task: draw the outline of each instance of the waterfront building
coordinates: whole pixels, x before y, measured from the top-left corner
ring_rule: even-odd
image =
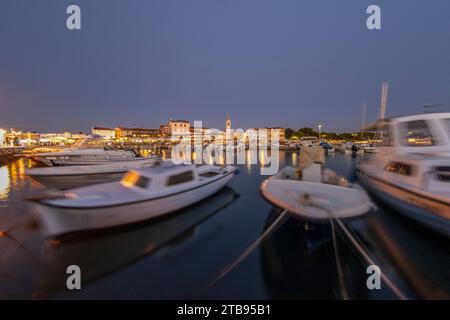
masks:
[[[2,147],[4,143],[4,135],[6,132],[5,130],[1,129],[0,130],[0,147]]]
[[[253,141],[266,140],[268,143],[277,139],[280,143],[285,142],[285,129],[281,127],[266,127],[262,128],[251,128],[246,131],[246,141]]]
[[[166,125],[161,125],[159,130],[161,135],[170,135],[170,129],[169,125],[165,124]]]
[[[270,129],[270,137],[271,141],[278,139],[279,142],[285,142],[285,129],[281,127],[274,127],[272,128],[268,128],[269,131]]]
[[[39,143],[43,145],[65,145],[69,143],[70,133],[66,132],[67,133],[39,133]]]
[[[139,128],[115,127],[115,136],[117,139],[124,138],[154,138],[158,137],[160,133],[160,129]]]
[[[172,136],[182,136],[189,135],[190,133],[190,122],[186,120],[174,120],[170,119],[168,123],[169,131]]]
[[[93,127],[91,131],[93,133],[91,134],[97,135],[105,139],[115,139],[116,135],[115,129],[110,128],[106,127]]]

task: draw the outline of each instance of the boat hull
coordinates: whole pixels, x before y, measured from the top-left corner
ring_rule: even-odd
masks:
[[[144,158],[129,158],[107,159],[76,159],[72,158],[62,159],[51,159],[45,158],[40,160],[42,162],[48,165],[53,166],[65,166],[88,165],[99,165],[111,163],[117,163],[127,161],[139,161],[143,159]]]
[[[36,203],[33,214],[44,233],[48,236],[53,237],[68,233],[87,230],[101,229],[134,223],[158,217],[177,210],[184,208],[210,196],[224,187],[234,177],[234,171],[223,177],[210,183],[173,195],[115,206],[87,208],[72,208],[52,206],[40,202]]]
[[[382,181],[360,171],[359,178],[360,182],[373,197],[390,206],[402,215],[414,220],[443,235],[450,237],[450,204],[419,195],[402,188],[396,186],[390,183]]]

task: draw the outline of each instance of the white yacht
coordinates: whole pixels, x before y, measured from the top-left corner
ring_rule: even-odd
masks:
[[[372,153],[376,152],[376,148],[373,144],[367,143],[363,143],[365,144],[360,144],[359,147],[364,153]]]
[[[433,113],[396,118],[389,120],[382,120],[368,128],[380,131],[382,143],[368,160],[363,161],[358,164],[359,177],[361,182],[373,196],[396,208],[398,212],[416,220],[448,236],[450,235],[450,113]]]
[[[76,231],[105,228],[127,224],[161,216],[188,206],[201,200],[213,194],[225,186],[233,177],[238,168],[231,166],[222,167],[218,166],[206,165],[197,167],[193,165],[177,165],[166,162],[161,165],[143,169],[132,170],[127,173],[120,182],[114,182],[72,189],[64,193],[29,199],[34,201],[36,205],[33,211],[37,221],[47,236],[55,236]]]
[[[123,150],[113,149],[115,148],[104,147],[106,148],[80,148],[70,149],[54,152],[29,154],[30,157],[49,166],[68,165],[91,165],[102,164],[119,161],[129,161],[142,159],[142,157],[135,151],[131,149]]]

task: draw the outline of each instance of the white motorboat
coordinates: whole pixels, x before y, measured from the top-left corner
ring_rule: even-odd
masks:
[[[83,148],[69,149],[55,152],[41,153],[35,153],[28,155],[30,157],[49,166],[86,165],[95,165],[109,163],[111,162],[139,160],[143,158],[135,151],[131,149],[122,150],[106,147],[104,148]]]
[[[135,168],[143,168],[151,166],[160,161],[160,157],[152,157],[148,158],[141,158],[134,160],[112,162],[105,164],[81,166],[80,165],[68,166],[60,166],[26,169],[26,174],[34,180],[48,188],[65,189],[75,188],[90,185],[115,181],[119,181],[128,170]]]
[[[372,144],[365,143],[367,144],[363,144],[359,145],[360,149],[362,149],[364,153],[372,153],[376,152],[376,147]]]
[[[436,113],[411,116],[379,121],[367,129],[380,131],[382,143],[367,161],[363,161],[358,164],[359,177],[361,182],[373,196],[394,207],[400,213],[416,220],[448,236],[450,235],[450,113]]]
[[[99,141],[94,138],[86,138],[76,143],[70,148],[49,152],[33,152],[25,155],[48,166],[96,165],[120,161],[130,161],[143,159],[134,149],[126,149],[122,150],[111,147],[102,147],[98,145]],[[98,147],[92,147],[96,145]]]
[[[188,206],[209,196],[221,189],[231,180],[238,169],[232,166],[221,167],[219,166],[205,165],[198,167],[194,165],[176,165],[165,162],[159,166],[129,171],[120,182],[114,182],[73,189],[59,195],[55,195],[54,199],[42,197],[33,199],[36,205],[33,211],[37,221],[47,236],[56,236],[71,232],[112,227],[141,221],[161,216]]]
[[[182,214],[172,215],[160,221],[140,224],[111,232],[97,232],[87,237],[71,238],[72,241],[58,241],[56,245],[48,245],[43,248],[42,270],[38,284],[35,288],[36,297],[46,297],[53,292],[66,289],[66,270],[68,265],[77,264],[83,269],[83,284],[87,284],[127,266],[132,263],[161,249],[194,238],[197,234],[197,228],[203,223],[237,200],[238,196],[232,189],[226,187],[207,199],[185,209]]]

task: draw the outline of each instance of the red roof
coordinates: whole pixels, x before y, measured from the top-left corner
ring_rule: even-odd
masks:
[[[122,127],[118,127],[116,128],[124,131],[131,131],[148,132],[156,132],[160,130],[158,129],[141,128],[130,128]]]
[[[169,120],[169,122],[178,122],[185,123],[189,123],[189,121],[185,120]]]

